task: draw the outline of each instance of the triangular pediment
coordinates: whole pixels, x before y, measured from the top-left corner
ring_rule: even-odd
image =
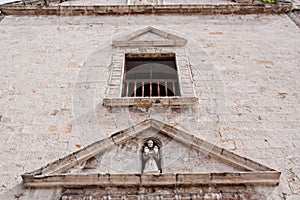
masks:
[[[153,27],[150,26],[143,29],[136,31],[125,36],[122,36],[113,40],[113,46],[120,47],[151,47],[158,46],[162,47],[167,46],[182,46],[186,45],[187,41],[183,38],[174,34],[163,31]]]
[[[34,171],[23,175],[24,185],[28,187],[47,187],[56,186],[67,187],[97,185],[105,186],[136,185],[152,185],[158,184],[162,185],[191,184],[195,185],[216,184],[251,184],[274,185],[278,184],[280,173],[276,171],[251,160],[237,155],[233,153],[209,143],[199,138],[179,129],[154,119],[148,119],[129,128],[113,134],[109,137],[94,143],[85,148]],[[143,172],[143,145],[147,140],[151,140],[159,146],[160,168],[160,172],[147,174]]]

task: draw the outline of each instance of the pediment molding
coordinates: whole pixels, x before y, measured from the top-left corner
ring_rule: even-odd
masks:
[[[99,186],[104,187],[133,187],[137,186],[141,187],[158,186],[174,187],[175,186],[205,186],[209,185],[220,186],[240,185],[261,186],[277,186],[280,175],[280,173],[275,171],[267,171],[263,172],[250,172],[228,173],[179,173],[155,175],[147,174],[83,174],[85,175],[77,174],[59,175],[37,176],[23,175],[23,178],[25,187],[35,188],[64,187],[62,188],[91,187],[95,187]]]
[[[127,35],[116,38],[112,41],[112,45],[115,47],[181,47],[186,45],[187,44],[187,40],[181,37],[174,34],[163,31],[158,29],[151,26],[147,27],[139,30]]]
[[[105,186],[118,187],[124,185],[141,186],[150,186],[163,185],[167,186],[176,185],[234,185],[238,184],[259,185],[267,185],[265,186],[276,185],[279,183],[280,172],[274,170],[256,162],[228,151],[205,141],[197,137],[175,127],[152,118],[141,122],[131,127],[113,134],[109,137],[94,143],[81,150],[78,151],[37,170],[22,175],[23,181],[25,187],[66,187]],[[151,128],[159,131],[159,133],[167,136],[194,149],[203,152],[216,159],[239,170],[238,172],[233,172],[215,173],[211,172],[197,173],[162,173],[157,175],[149,174],[105,174],[101,173],[83,174],[74,174],[66,173],[67,170],[91,158],[96,155],[111,149],[116,145],[125,143],[135,137],[142,132]]]

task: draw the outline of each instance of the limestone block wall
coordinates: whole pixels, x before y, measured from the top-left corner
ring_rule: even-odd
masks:
[[[1,167],[0,182],[1,199],[54,199],[59,196],[59,191],[45,190],[36,193],[22,188],[21,174],[36,169],[77,150],[94,141],[102,139],[142,119],[152,116],[191,132],[208,141],[282,172],[280,185],[268,194],[269,199],[298,199],[300,195],[299,180],[300,165],[299,100],[300,30],[286,15],[208,16],[177,16],[113,16],[91,17],[82,16],[72,17],[29,17],[7,16],[0,21],[0,92],[0,130],[1,151],[0,158]],[[101,71],[85,64],[114,36],[132,30],[143,28],[150,25],[167,29],[186,37],[195,48],[202,51],[189,51],[190,62],[199,68],[192,68],[195,89],[200,101],[200,105],[192,109],[184,107],[176,108],[153,108],[149,109],[123,108],[109,108],[101,105],[107,89],[106,84],[109,79],[109,68],[110,58],[105,58],[105,50],[102,55],[108,64]],[[89,96],[94,97],[90,102]]]

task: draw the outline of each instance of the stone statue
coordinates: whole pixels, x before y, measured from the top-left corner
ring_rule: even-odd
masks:
[[[160,157],[159,148],[156,144],[155,146],[154,143],[152,140],[148,140],[146,145],[143,148],[143,156],[142,154],[143,162],[143,168],[142,172],[144,173],[153,174],[159,174],[160,172],[160,162],[159,164]]]

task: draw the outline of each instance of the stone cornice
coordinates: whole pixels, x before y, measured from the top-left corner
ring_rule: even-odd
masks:
[[[152,186],[201,186],[208,185],[221,186],[240,185],[263,186],[277,186],[279,182],[280,172],[274,171],[266,171],[262,172],[250,172],[228,173],[188,173],[184,174],[180,173],[172,174],[147,175],[143,174],[72,174],[37,176],[28,174],[22,175],[24,186],[30,188],[38,188],[61,187],[65,188],[88,187],[129,187]]]
[[[142,14],[146,15],[153,14],[177,14],[184,15],[197,14],[202,15],[225,14],[259,14],[263,13],[274,14],[279,14],[286,13],[292,10],[292,3],[282,3],[280,4],[269,5],[261,4],[243,4],[209,5],[141,5],[132,5],[110,6],[63,6],[59,5],[51,6],[33,6],[11,5],[9,4],[0,6],[1,12],[6,15],[59,15],[63,16],[82,15],[131,15]]]

